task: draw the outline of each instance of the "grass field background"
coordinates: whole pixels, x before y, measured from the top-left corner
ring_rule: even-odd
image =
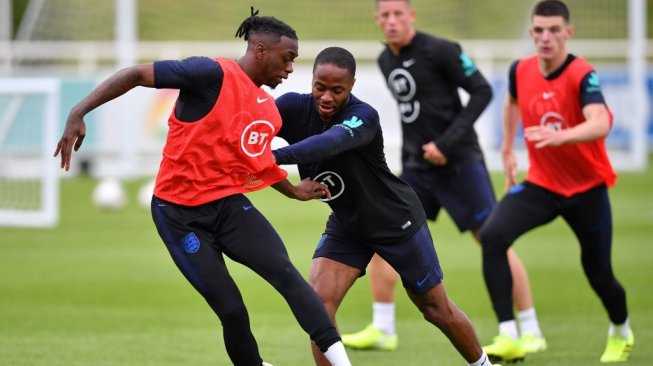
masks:
[[[136,192],[143,181],[127,182],[131,201],[125,209],[113,212],[99,211],[92,206],[90,196],[96,181],[87,177],[62,180],[61,190],[62,208],[60,226],[50,230],[0,228],[0,365],[27,366],[119,365],[123,366],[172,365],[230,365],[223,346],[219,322],[202,299],[183,278],[170,259],[155,230],[148,211],[136,203]],[[527,357],[526,365],[599,365],[598,358],[603,349],[608,323],[606,314],[584,278],[579,262],[579,247],[563,221],[558,221],[523,236],[515,247],[528,267],[541,324],[549,343],[549,351]],[[653,364],[653,270],[653,171],[644,174],[624,173],[611,191],[614,221],[613,261],[616,273],[627,290],[631,321],[636,335],[636,346],[629,365],[649,365]],[[246,268],[230,261],[230,268],[244,295],[263,358],[277,366],[304,366],[312,364],[307,338],[292,317],[286,304],[271,287]],[[449,294],[474,322],[479,337],[484,344],[496,333],[496,323],[482,278],[480,252],[469,235],[458,234],[447,215],[442,215],[438,222],[430,225],[445,274],[445,281]],[[443,334],[425,322],[398,287],[397,292],[397,311],[400,348],[394,352],[349,351],[354,365],[465,365]],[[252,202],[268,217],[284,239],[294,262],[303,274],[307,274],[312,251],[321,233],[328,210],[323,203],[291,201],[270,188],[251,195]],[[339,313],[339,327],[344,332],[356,331],[371,321],[371,306],[367,278],[362,278],[351,290]],[[495,187],[502,187],[502,176],[494,173]]]
[[[110,212],[94,209],[89,198],[96,181],[86,176],[61,181],[61,221],[57,229],[43,230],[0,228],[0,366],[106,366],[229,365],[217,318],[174,266],[154,228],[149,211],[138,206],[134,197],[143,180],[128,182],[131,203],[123,210]],[[541,325],[549,343],[549,351],[527,357],[526,365],[595,366],[604,347],[608,318],[582,273],[577,242],[563,221],[558,220],[521,238],[515,247],[528,267]],[[142,40],[230,40],[251,5],[294,26],[302,40],[379,40],[382,34],[373,22],[374,3],[339,0],[324,2],[254,0],[250,3],[197,0],[170,2],[140,0],[139,5],[139,35]],[[613,269],[627,290],[632,325],[636,335],[636,348],[628,365],[653,365],[653,360],[653,290],[653,168],[643,174],[622,174],[616,187],[611,190],[614,221]],[[517,39],[524,35],[533,1],[414,0],[419,29],[455,39]],[[230,268],[245,297],[263,357],[276,366],[304,366],[313,364],[306,336],[297,325],[284,301],[270,286],[246,268],[230,262]],[[445,213],[438,222],[430,225],[445,274],[445,282],[450,296],[471,317],[482,343],[487,343],[496,333],[496,322],[482,278],[480,251],[469,236],[458,233]],[[440,332],[426,322],[398,287],[397,311],[400,348],[395,352],[349,352],[354,365],[462,365],[466,364]],[[295,202],[269,189],[250,195],[254,203],[278,229],[299,271],[307,275],[312,251],[322,231],[329,207],[319,202]],[[622,38],[626,31],[625,5],[614,8],[615,0],[590,5],[586,0],[569,0],[576,38]],[[371,320],[371,304],[367,278],[362,279],[352,288],[339,313],[338,322],[343,333],[359,330]],[[111,3],[68,0],[58,2],[57,9],[65,3],[81,9],[94,28],[71,32],[78,38],[98,40],[113,38]],[[15,32],[28,0],[13,0]],[[82,16],[63,18],[62,31],[81,22]],[[497,188],[503,185],[501,174],[493,174]],[[653,25],[653,6],[648,5],[647,18]],[[107,7],[103,19],[93,9]],[[653,27],[648,27],[648,38],[653,36]],[[48,29],[54,39],[57,29]]]

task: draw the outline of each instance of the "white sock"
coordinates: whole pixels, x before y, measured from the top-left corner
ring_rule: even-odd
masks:
[[[484,350],[480,358],[480,359],[473,363],[468,363],[469,366],[492,366],[492,365],[489,360],[489,359],[486,354]]]
[[[499,325],[499,334],[504,334],[509,336],[513,338],[514,339],[518,339],[519,337],[518,335],[517,324],[515,320],[511,320],[509,321],[500,322]]]
[[[629,319],[627,318],[625,322],[623,324],[617,325],[610,323],[610,325],[608,334],[609,336],[613,336],[615,335],[624,338],[628,338],[630,335],[630,330]]]
[[[373,302],[373,320],[372,324],[383,332],[388,335],[393,335],[396,333],[395,324],[395,303],[387,303]]]
[[[333,366],[351,366],[351,363],[349,359],[344,346],[342,342],[339,341],[330,346],[324,353],[325,356],[328,360]]]
[[[538,337],[542,337],[542,334],[534,307],[526,310],[518,312],[519,328],[521,336],[528,333],[531,333]]]

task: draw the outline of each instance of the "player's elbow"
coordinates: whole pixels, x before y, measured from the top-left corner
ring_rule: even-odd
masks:
[[[611,130],[612,124],[610,120],[608,119],[604,119],[606,120],[602,121],[598,124],[597,133],[599,134],[599,138],[603,138],[607,137]]]
[[[493,96],[493,91],[490,85],[488,84],[483,90],[484,94],[487,96],[488,100],[491,100]]]
[[[474,96],[479,102],[481,104],[486,107],[488,106],[491,101],[493,97],[493,91],[489,84],[485,84],[485,85],[479,88],[475,91]]]
[[[153,87],[154,85],[154,69],[152,63],[144,64],[137,65],[124,69],[125,74],[128,81],[132,87],[138,86]]]
[[[610,114],[606,111],[599,113],[594,117],[594,121],[593,125],[594,127],[595,133],[599,139],[607,137],[610,132],[612,125],[612,119]]]
[[[609,133],[611,129],[612,125],[612,116],[606,106],[602,104],[591,104],[593,105],[586,106],[583,111],[588,123],[590,123],[593,137],[596,139],[605,138]]]

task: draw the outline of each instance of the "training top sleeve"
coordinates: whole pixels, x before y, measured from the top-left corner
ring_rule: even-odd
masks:
[[[323,160],[349,150],[355,149],[370,143],[376,134],[379,128],[379,120],[378,115],[371,107],[365,108],[364,104],[345,112],[338,122],[322,133],[308,137],[296,143],[274,151],[277,164],[299,164],[315,162]]]
[[[299,119],[308,119],[309,112],[305,101],[305,97],[301,94],[293,92],[288,92],[278,97],[275,101],[275,103],[282,119],[282,126],[276,136],[285,140],[290,144],[297,141],[300,137],[301,132],[300,128],[301,122],[306,123],[309,121],[296,121]]]
[[[469,132],[473,125],[488,105],[492,97],[492,90],[489,84],[470,57],[466,54],[458,44],[451,42],[445,42],[438,50],[437,57],[441,60],[435,65],[439,65],[450,78],[453,85],[466,91],[469,95],[469,99],[467,103],[454,118],[454,119],[445,132],[437,137],[434,141],[440,150],[446,155],[451,148],[457,145],[463,136]]]
[[[223,77],[223,71],[219,64],[214,60],[207,57],[191,57],[183,60],[166,60],[154,62],[155,88],[163,88],[193,90],[201,91],[206,88],[216,89],[215,84],[219,82],[221,85]]]
[[[590,104],[605,104],[605,100],[603,95],[601,89],[599,78],[595,71],[590,71],[582,78],[580,88],[580,103],[582,107],[584,107]]]
[[[516,73],[517,66],[519,62],[518,60],[514,61],[509,69],[508,82],[508,90],[513,99],[517,100],[517,94]]]
[[[196,121],[208,114],[218,99],[225,73],[219,63],[212,59],[205,57],[192,57],[179,61],[175,60],[155,61],[154,66],[155,88],[180,89],[179,96],[175,108],[175,115],[180,121],[189,122]]]

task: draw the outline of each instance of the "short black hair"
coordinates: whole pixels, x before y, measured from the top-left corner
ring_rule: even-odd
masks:
[[[275,36],[280,39],[283,36],[297,40],[298,38],[294,29],[285,23],[271,16],[258,16],[259,11],[251,7],[251,15],[242,22],[236,32],[235,37],[242,37],[246,42],[251,34],[263,34]]]
[[[323,50],[317,55],[314,63],[313,70],[314,72],[317,65],[326,64],[331,64],[343,69],[347,70],[351,73],[352,77],[355,76],[356,68],[356,62],[353,55],[347,50],[341,47],[328,47]]]
[[[546,0],[538,2],[533,11],[532,16],[562,16],[567,24],[570,20],[570,13],[568,8],[562,1],[556,0]]]

